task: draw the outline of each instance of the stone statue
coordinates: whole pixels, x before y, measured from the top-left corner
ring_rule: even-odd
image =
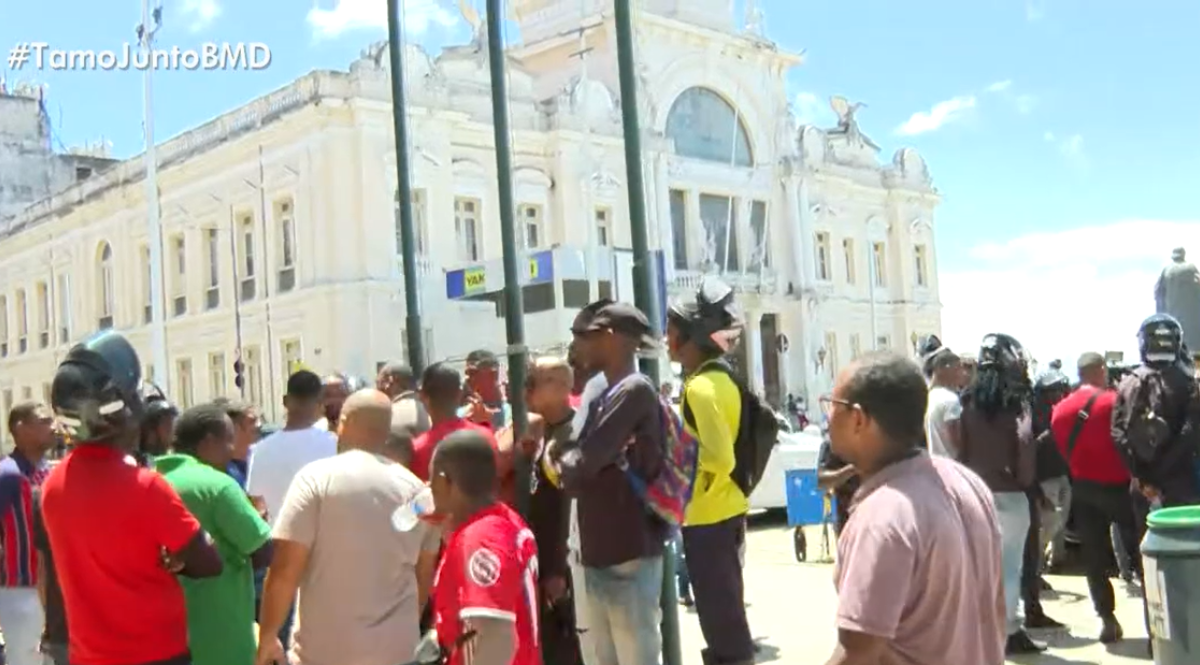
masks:
[[[752,36],[760,38],[764,37],[764,26],[765,18],[762,10],[758,7],[758,3],[753,0],[747,0],[745,10],[745,32]]]
[[[1172,262],[1165,267],[1157,281],[1155,288],[1156,312],[1170,314],[1178,320],[1183,328],[1185,342],[1190,349],[1200,349],[1200,272],[1194,264],[1186,261],[1186,252],[1184,248],[1175,248],[1172,253]]]
[[[475,51],[480,51],[486,48],[487,44],[487,25],[486,23],[472,4],[470,0],[458,0],[458,7],[461,14],[465,21],[471,29],[472,33],[472,37],[470,45]]]
[[[867,106],[861,102],[850,103],[845,97],[835,96],[830,99],[830,105],[838,117],[838,124],[836,129],[832,130],[830,134],[843,134],[849,142],[869,146],[878,150],[878,146],[861,132],[856,119],[856,113]]]

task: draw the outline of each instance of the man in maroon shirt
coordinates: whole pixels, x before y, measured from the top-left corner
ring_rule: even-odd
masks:
[[[1100,354],[1091,352],[1081,355],[1078,364],[1080,387],[1055,406],[1051,418],[1051,430],[1061,453],[1068,464],[1073,482],[1073,515],[1085,562],[1086,575],[1094,608],[1103,623],[1099,639],[1103,644],[1122,640],[1123,631],[1115,616],[1115,596],[1109,577],[1112,547],[1110,525],[1115,523],[1122,532],[1122,541],[1135,548],[1140,539],[1136,538],[1130,493],[1130,475],[1114,444],[1111,425],[1116,392],[1109,387],[1105,360]],[[1141,559],[1134,548],[1129,554],[1135,562]]]

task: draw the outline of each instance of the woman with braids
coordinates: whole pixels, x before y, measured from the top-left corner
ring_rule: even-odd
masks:
[[[1030,506],[1027,492],[1036,480],[1036,455],[1030,406],[1033,390],[1023,349],[1017,340],[1005,334],[991,334],[984,337],[978,356],[976,374],[962,396],[962,415],[958,422],[959,461],[977,473],[993,493],[1001,533],[1003,578],[1008,638],[1006,648],[1009,655],[1044,651],[1045,647],[1033,641],[1023,629],[1020,613],[1020,593],[1025,543],[1031,524]]]

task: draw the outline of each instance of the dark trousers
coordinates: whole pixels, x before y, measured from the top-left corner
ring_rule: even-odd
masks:
[[[682,532],[683,542],[698,619],[707,647],[702,653],[704,665],[737,665],[754,662],[755,650],[746,615],[744,600],[744,584],[739,553],[745,539],[745,520],[742,515],[715,524],[683,527]]]
[[[1044,548],[1041,542],[1041,511],[1035,493],[1029,492],[1030,526],[1026,540],[1023,560],[1021,580],[1021,592],[1027,617],[1034,614],[1040,614],[1042,610],[1040,602],[1041,576],[1044,554]]]
[[[1133,501],[1127,485],[1103,485],[1076,480],[1073,490],[1073,511],[1076,532],[1079,537],[1089,591],[1096,614],[1101,617],[1112,617],[1115,610],[1115,594],[1109,577],[1115,563],[1110,525],[1116,525],[1121,535],[1121,540],[1136,568],[1140,570],[1140,554],[1138,549],[1144,529],[1144,518],[1140,523],[1134,518]]]

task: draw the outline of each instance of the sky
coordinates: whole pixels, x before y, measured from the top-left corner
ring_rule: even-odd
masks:
[[[1154,309],[1153,285],[1173,246],[1188,247],[1200,261],[1200,205],[1195,193],[1200,182],[1200,39],[1200,2],[1161,0],[1144,4],[1105,0],[758,0],[768,36],[787,50],[805,52],[805,62],[788,74],[789,93],[799,119],[825,126],[835,121],[827,101],[832,94],[867,103],[857,116],[862,130],[883,147],[884,160],[901,146],[914,146],[924,157],[943,200],[935,215],[943,338],[950,347],[970,352],[989,331],[1013,334],[1039,359],[1072,359],[1086,350],[1135,352],[1137,324]],[[385,38],[385,0],[165,0],[157,45],[191,48],[207,42],[259,42],[271,48],[271,66],[259,71],[161,72],[155,76],[154,118],[161,141],[317,69],[343,69],[371,42]],[[136,72],[4,70],[8,80],[45,83],[57,144],[66,147],[107,140],[116,156],[134,156],[142,150],[142,76]],[[0,45],[46,41],[51,49],[117,49],[134,40],[142,5],[133,1],[44,0],[38,3],[0,0]],[[430,49],[465,41],[469,33],[453,0],[404,0],[407,35]],[[746,0],[737,0],[740,21]]]

